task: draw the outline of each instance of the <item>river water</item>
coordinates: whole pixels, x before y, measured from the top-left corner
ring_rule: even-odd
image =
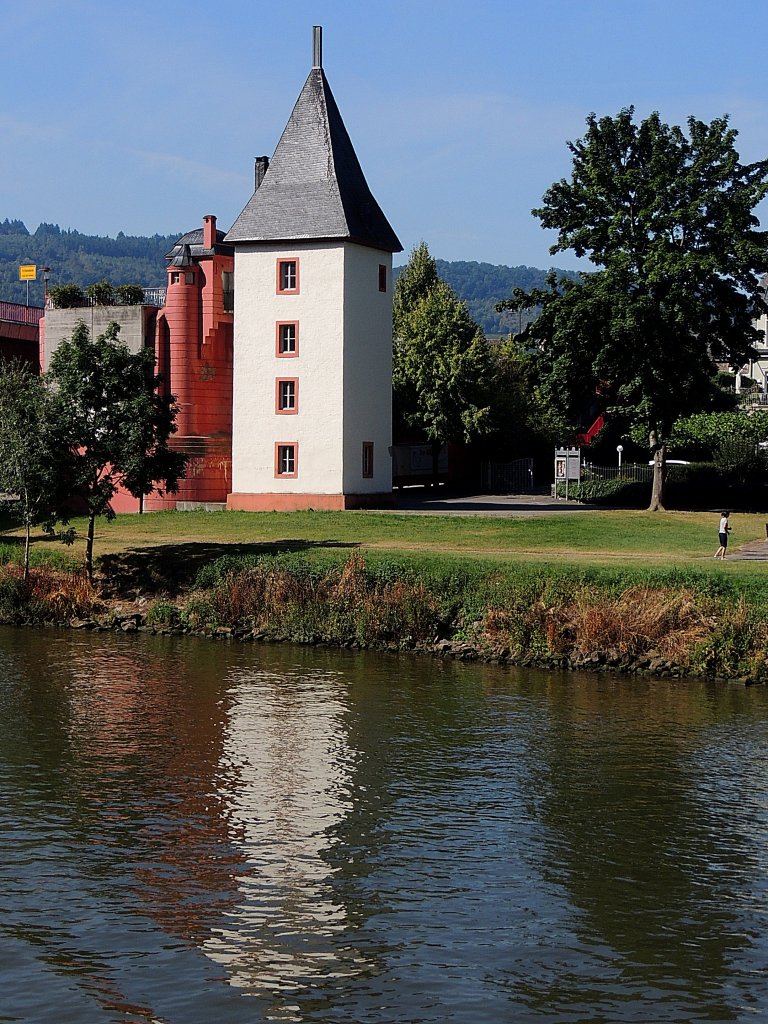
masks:
[[[753,1021],[768,1017],[768,692],[759,688],[542,673],[355,652],[220,644],[193,639],[0,629],[0,1021],[196,1024],[279,1021],[363,1024],[430,1023]]]

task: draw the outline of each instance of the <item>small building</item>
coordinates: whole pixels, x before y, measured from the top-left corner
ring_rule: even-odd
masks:
[[[233,417],[233,484],[227,507],[235,509],[338,509],[390,503],[392,490],[391,429],[392,255],[403,248],[371,193],[323,70],[321,29],[315,28],[312,68],[272,158],[256,160],[255,191],[225,238],[235,251],[235,293]]]
[[[205,215],[202,226],[181,236],[167,255],[167,288],[145,290],[145,303],[134,305],[97,305],[87,302],[82,308],[46,308],[40,334],[40,355],[43,371],[48,369],[52,355],[63,339],[70,338],[77,322],[83,320],[94,337],[104,332],[111,321],[120,324],[120,340],[134,353],[148,346],[154,350],[157,373],[162,374],[167,392],[176,396],[179,408],[171,446],[187,455],[187,474],[174,495],[153,494],[143,500],[143,508],[148,511],[192,505],[225,505],[231,486],[233,297],[233,248],[224,242],[224,232],[217,229],[214,215]],[[112,503],[116,512],[139,511],[139,500],[121,491]]]
[[[762,338],[755,343],[755,357],[737,370],[735,384],[736,390],[740,397],[740,404],[745,411],[768,410],[768,314],[762,314],[752,325],[761,332]],[[761,285],[764,290],[764,294],[768,295],[768,275],[762,278]]]
[[[251,510],[314,508],[335,509],[390,504],[392,492],[391,425],[392,255],[403,248],[371,193],[323,71],[321,29],[315,28],[312,68],[272,158],[257,158],[254,193],[228,233],[217,230],[216,217],[205,215],[202,226],[182,236],[167,255],[167,286],[163,295],[137,306],[98,306],[87,302],[83,309],[47,309],[40,342],[41,366],[47,370],[54,349],[83,319],[97,336],[114,320],[121,325],[121,340],[134,351],[153,346],[157,370],[178,402],[177,431],[170,444],[188,456],[187,474],[175,495],[151,495],[143,501],[145,510],[205,505]],[[120,493],[113,504],[116,511],[138,510],[138,500]]]

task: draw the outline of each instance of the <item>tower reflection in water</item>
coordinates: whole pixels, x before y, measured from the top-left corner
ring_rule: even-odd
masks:
[[[226,755],[235,770],[226,774],[237,782],[222,794],[228,805],[228,818],[240,834],[245,864],[237,880],[237,904],[227,911],[225,925],[215,929],[204,947],[207,954],[226,968],[234,984],[255,992],[271,989],[296,994],[321,986],[325,981],[366,971],[374,966],[348,943],[350,924],[345,906],[339,900],[329,872],[329,849],[339,825],[352,809],[356,753],[349,743],[345,728],[344,688],[337,673],[254,673],[253,668],[235,683],[225,739]]]

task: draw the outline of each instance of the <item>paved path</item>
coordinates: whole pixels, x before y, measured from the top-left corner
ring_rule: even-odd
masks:
[[[420,514],[450,514],[512,517],[516,516],[557,514],[590,511],[596,507],[562,499],[554,499],[548,494],[490,495],[485,494],[454,497],[439,493],[433,496],[421,489],[414,488],[395,492],[396,509],[390,511],[397,513]]]
[[[739,560],[768,561],[768,539],[748,542],[738,547],[731,548],[729,545],[728,554],[725,560]]]

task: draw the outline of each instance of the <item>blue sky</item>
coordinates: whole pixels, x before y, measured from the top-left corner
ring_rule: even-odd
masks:
[[[373,192],[408,251],[423,238],[437,258],[517,265],[576,267],[572,254],[548,255],[553,238],[530,214],[549,184],[570,172],[566,140],[581,137],[587,113],[612,114],[633,103],[640,118],[656,109],[671,124],[730,114],[743,161],[768,157],[768,7],[763,0],[518,0],[349,2],[345,0],[229,0],[227,4],[189,0],[119,3],[112,0],[0,0],[0,29],[5,47],[0,69],[0,217],[21,218],[32,231],[41,220],[102,235],[180,233],[199,225],[204,213],[215,213],[221,227],[229,227],[252,193],[254,156],[272,154],[311,65],[311,26],[324,25],[324,68]]]

